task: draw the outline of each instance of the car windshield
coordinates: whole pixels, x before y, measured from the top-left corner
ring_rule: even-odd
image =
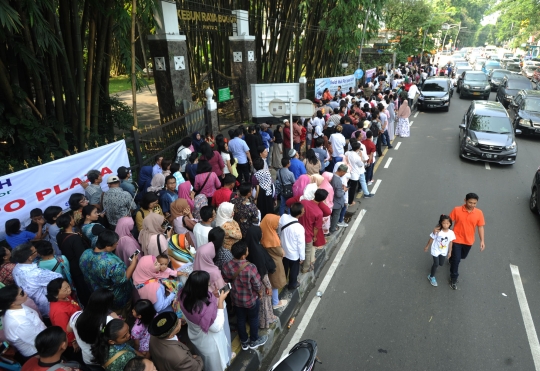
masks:
[[[492,73],[492,78],[501,78],[505,77],[508,73],[502,72],[497,72],[499,71]]]
[[[493,133],[508,134],[512,132],[512,129],[510,121],[507,117],[476,116],[474,116],[470,124],[469,129],[474,131],[483,132]]]
[[[425,92],[443,92],[447,90],[447,83],[440,81],[442,82],[436,81],[426,81],[422,89]]]
[[[481,73],[477,73],[473,74],[467,74],[466,76],[466,80],[479,81],[487,81],[485,74]]]
[[[514,89],[518,90],[525,89],[532,89],[532,86],[530,81],[528,80],[522,79],[524,80],[519,79],[521,80],[509,80],[508,83],[508,89]]]
[[[526,100],[525,98],[525,103],[524,110],[538,112],[540,112],[540,99],[528,98]]]
[[[492,69],[499,68],[500,66],[500,64],[495,62],[489,62],[487,63],[486,63],[485,67],[488,68]]]
[[[457,62],[456,65],[458,67],[467,67],[470,65],[466,62]]]
[[[528,71],[533,71],[537,69],[539,67],[534,65],[533,65],[529,65],[524,68]]]
[[[516,64],[509,64],[508,63],[507,68],[510,71],[519,72],[520,70],[520,66]]]

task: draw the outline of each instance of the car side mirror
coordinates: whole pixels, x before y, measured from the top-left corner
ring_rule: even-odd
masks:
[[[520,129],[516,129],[515,132],[515,134],[519,135],[523,133],[522,132]]]
[[[459,126],[460,129],[466,129],[466,127],[465,123],[461,123]]]

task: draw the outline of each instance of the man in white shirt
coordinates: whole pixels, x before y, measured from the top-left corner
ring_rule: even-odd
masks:
[[[388,131],[388,125],[389,119],[387,114],[388,112],[385,108],[383,103],[379,102],[377,106],[378,109],[380,113],[379,116],[380,121],[381,119],[382,131],[382,145],[387,145],[389,150],[393,148],[393,147],[390,142],[390,137]]]
[[[342,126],[337,124],[336,132],[330,135],[329,141],[332,146],[333,153],[332,153],[334,164],[338,162],[342,161],[343,156],[344,152],[344,148],[346,144],[346,138],[341,134],[342,130]]]
[[[212,228],[212,222],[214,221],[216,214],[215,210],[213,206],[209,205],[202,207],[200,211],[201,221],[195,225],[193,229],[193,233],[195,237],[196,248],[208,243],[208,237],[209,233]]]
[[[301,265],[305,259],[305,230],[298,220],[304,213],[304,206],[300,203],[294,203],[291,207],[291,215],[283,214],[280,218],[278,228],[282,247],[285,253],[283,260],[283,263],[285,276],[289,275],[288,290],[294,290],[300,286],[297,279]]]
[[[416,96],[419,92],[416,82],[413,81],[411,87],[409,88],[408,95],[408,101],[410,109],[412,110],[413,106],[413,103]]]
[[[46,296],[47,292],[47,286],[50,281],[57,278],[61,278],[62,274],[39,268],[36,263],[33,262],[37,255],[36,248],[29,242],[17,246],[12,252],[12,261],[17,263],[12,273],[14,279],[18,286],[21,287],[36,304],[42,316],[48,316],[50,307]]]

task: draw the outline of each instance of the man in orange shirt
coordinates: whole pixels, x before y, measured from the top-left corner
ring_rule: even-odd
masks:
[[[457,238],[453,242],[451,256],[449,256],[450,268],[450,287],[455,290],[457,289],[458,275],[459,277],[458,269],[460,261],[466,258],[475,240],[475,231],[477,226],[480,240],[480,250],[484,251],[485,247],[484,236],[484,228],[485,222],[483,214],[481,210],[476,208],[479,198],[477,194],[469,192],[466,196],[464,205],[455,207],[449,215],[454,223],[454,232]]]

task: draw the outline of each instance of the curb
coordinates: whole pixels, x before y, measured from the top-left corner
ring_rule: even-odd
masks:
[[[325,264],[330,258],[334,250],[338,245],[343,234],[346,228],[340,228],[337,232],[327,239],[327,244],[321,249],[316,251],[315,256],[314,271],[299,275],[298,280],[301,286],[292,292],[287,289],[283,289],[280,293],[280,299],[285,299],[289,300],[287,306],[274,311],[274,314],[280,319],[267,330],[260,330],[260,333],[268,335],[268,340],[266,344],[256,350],[249,350],[245,351],[241,350],[237,333],[232,340],[233,351],[237,353],[236,357],[227,369],[229,371],[237,371],[258,370],[267,356],[271,354],[274,346],[286,330],[288,322],[300,308],[309,293],[314,286],[317,278]]]

